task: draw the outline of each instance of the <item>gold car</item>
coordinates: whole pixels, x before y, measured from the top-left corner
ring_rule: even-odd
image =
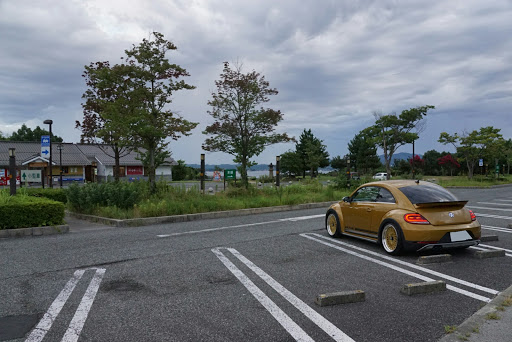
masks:
[[[402,180],[390,180],[369,183],[361,185],[348,197],[343,198],[341,202],[331,205],[326,214],[326,228],[329,235],[333,237],[347,235],[381,244],[387,253],[395,255],[399,254],[406,249],[412,249],[420,251],[441,248],[463,248],[479,244],[481,235],[481,227],[474,213],[465,207],[466,201],[460,201],[451,193],[439,185],[424,181]]]

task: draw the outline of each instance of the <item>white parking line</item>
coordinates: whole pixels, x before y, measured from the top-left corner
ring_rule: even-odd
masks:
[[[501,219],[512,220],[512,217],[496,215],[491,214],[475,213],[478,219],[478,217],[495,218]]]
[[[475,289],[495,295],[499,293],[498,291],[443,274],[414,264],[409,263],[383,255],[354,246],[335,239],[325,237],[321,235],[312,233],[299,234],[304,237],[317,242],[369,261],[373,262],[419,279],[426,281],[433,281],[433,279],[377,259],[335,245],[332,243],[340,244],[355,249],[360,250],[366,253],[373,255],[425,272]],[[486,302],[490,302],[492,299],[461,289],[451,285],[447,285],[447,288],[455,292]],[[311,235],[316,237],[309,236]]]
[[[470,205],[469,208],[474,209],[482,209],[487,210],[504,211],[512,211],[512,208],[508,209],[509,208],[497,208],[483,207]]]
[[[284,287],[269,275],[241,254],[236,249],[228,248],[224,248],[233,254],[234,256],[248,267],[277,292],[314,323],[330,336],[336,341],[349,342],[354,342],[354,340],[347,335],[309,306]],[[211,250],[222,260],[219,255],[219,254],[226,258],[219,250],[221,248],[216,248]],[[239,271],[229,260],[226,260],[230,263]]]
[[[238,268],[217,248],[212,249],[212,251],[219,259],[238,279],[247,289],[288,332],[296,341],[315,341],[299,326],[266,295]]]
[[[489,249],[500,250],[504,250],[506,252],[505,255],[511,257],[512,257],[512,250],[498,247],[484,244],[479,244],[478,246],[484,247]],[[477,247],[473,247],[476,249],[485,250],[484,248]],[[510,253],[507,253],[508,252]]]
[[[512,200],[506,199],[496,199],[497,201],[501,201],[512,202]]]
[[[26,342],[38,342],[42,341],[46,334],[50,329],[71,294],[82,277],[86,270],[77,270],[51,305],[50,307],[36,327],[25,341]],[[97,268],[91,268],[97,271],[96,272],[84,296],[62,341],[68,342],[73,341],[77,341],[80,334],[97,291],[102,278],[105,272],[105,269]],[[73,332],[68,332],[73,328]]]
[[[512,233],[512,229],[508,228],[498,227],[493,226],[481,225],[482,229],[497,231],[507,233]]]
[[[485,204],[501,206],[512,206],[512,203],[503,203],[487,202],[476,202],[479,204]]]
[[[104,269],[97,269],[95,274],[92,279],[83,297],[81,302],[78,307],[76,312],[61,342],[76,342],[78,339],[82,330],[98,290],[106,270]]]
[[[189,231],[176,233],[168,234],[157,235],[157,237],[164,238],[192,234],[196,234],[224,230],[229,229],[242,228],[254,226],[285,222],[286,221],[291,221],[291,222],[310,219],[326,216],[323,214],[319,215],[315,215],[295,217],[269,221],[254,223],[229,226],[219,227],[193,231]]]

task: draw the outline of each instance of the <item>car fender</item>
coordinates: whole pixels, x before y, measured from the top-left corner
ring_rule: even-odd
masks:
[[[405,222],[403,219],[404,215],[408,213],[411,213],[411,211],[402,209],[395,209],[388,211],[382,218],[381,223],[379,227],[379,240],[382,230],[382,229],[387,222],[393,222],[399,226],[403,230]]]
[[[341,209],[340,203],[335,203],[329,207],[328,211],[330,210],[334,210],[338,216],[340,227],[341,231],[344,232],[345,230],[344,221]],[[327,219],[327,214],[326,217]]]

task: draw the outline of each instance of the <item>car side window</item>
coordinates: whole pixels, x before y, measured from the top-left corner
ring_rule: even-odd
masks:
[[[376,202],[387,203],[396,203],[396,201],[393,195],[387,189],[381,188],[380,187],[379,195],[378,193]]]
[[[352,198],[352,202],[376,202],[379,194],[379,188],[371,186],[367,186],[369,187],[364,187],[360,189],[356,192]]]

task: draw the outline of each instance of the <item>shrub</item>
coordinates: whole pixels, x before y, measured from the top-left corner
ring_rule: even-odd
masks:
[[[0,208],[0,229],[20,228],[56,225],[63,224],[64,216],[64,204],[60,202],[51,200],[46,198],[41,198],[23,195],[9,196],[1,193]]]
[[[66,190],[58,188],[24,188],[19,190],[21,191],[19,192],[23,192],[30,196],[39,197],[43,197],[56,201],[64,203],[67,203],[67,195]]]

